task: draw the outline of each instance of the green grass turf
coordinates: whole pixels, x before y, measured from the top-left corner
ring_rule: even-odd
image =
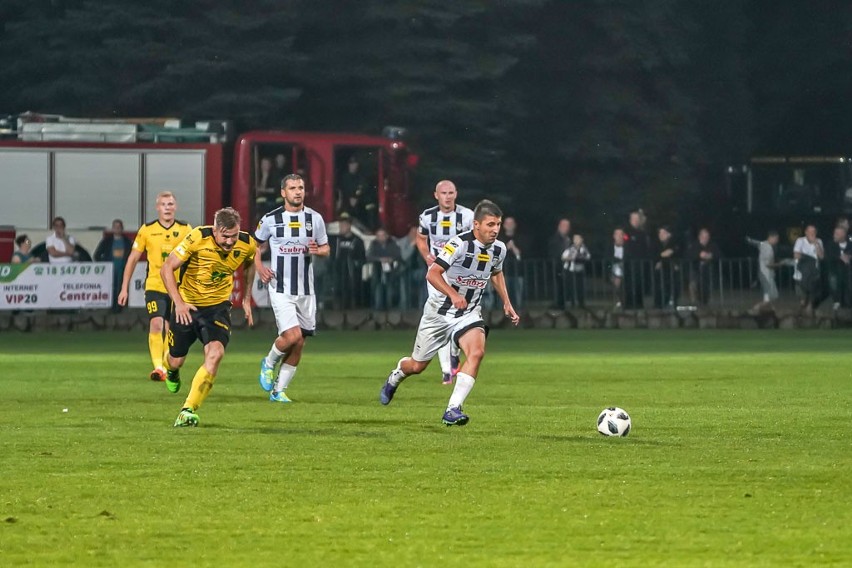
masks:
[[[150,383],[145,333],[5,334],[0,338],[0,555],[1,565],[160,566],[552,566],[776,566],[849,565],[852,554],[852,445],[849,441],[852,361],[849,332],[629,332],[495,331],[478,382],[466,405],[472,423],[461,429],[439,424],[450,390],[440,384],[437,363],[421,377],[408,379],[389,408],[378,405],[378,391],[391,366],[412,347],[413,333],[324,333],[311,340],[290,392],[294,405],[269,404],[256,382],[257,365],[272,338],[257,331],[236,331],[198,429],[171,428],[186,392],[171,396],[162,383]],[[632,414],[634,431],[625,439],[603,438],[594,427],[600,409],[617,404]],[[196,344],[183,374],[187,382],[201,361]]]

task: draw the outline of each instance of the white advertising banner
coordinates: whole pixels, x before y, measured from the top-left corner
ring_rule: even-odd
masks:
[[[0,264],[0,310],[68,309],[85,308],[109,308],[112,304],[112,279],[113,265],[109,262],[97,262],[95,263],[74,263],[56,264],[38,263],[26,265],[16,264]]]
[[[145,287],[145,282],[147,274],[147,262],[138,262],[135,268],[128,286],[128,307],[140,308],[145,307],[145,301],[144,297]]]

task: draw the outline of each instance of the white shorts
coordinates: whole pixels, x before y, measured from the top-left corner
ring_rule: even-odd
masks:
[[[439,315],[427,302],[422,316],[419,325],[411,358],[421,362],[429,361],[436,355],[439,350],[451,340],[457,345],[459,336],[470,329],[481,328],[487,333],[487,328],[482,319],[480,306],[461,317]]]
[[[274,313],[279,334],[291,328],[298,327],[302,329],[303,335],[313,335],[316,327],[316,297],[312,295],[293,295],[278,293],[271,289],[269,294],[270,302]]]

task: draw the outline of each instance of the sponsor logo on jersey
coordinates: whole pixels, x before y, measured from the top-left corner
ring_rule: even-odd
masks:
[[[448,228],[452,226],[452,222],[449,220],[444,220],[439,223],[440,228],[441,227],[444,228]]]
[[[295,229],[293,228],[298,229],[302,228],[302,223],[297,221],[292,221],[287,224],[287,228]]]
[[[482,262],[488,262],[490,259],[489,255],[480,253],[476,256],[476,260]]]
[[[443,246],[443,251],[450,255],[454,253],[456,249],[449,243],[448,243]]]
[[[462,277],[464,276],[456,276],[455,283],[461,286],[465,286],[471,288],[484,289],[487,284],[489,278],[478,278],[474,276]]]

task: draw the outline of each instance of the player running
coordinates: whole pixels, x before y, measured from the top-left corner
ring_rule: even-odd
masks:
[[[384,406],[390,403],[401,382],[408,376],[421,373],[438,350],[450,340],[464,352],[466,360],[457,374],[454,388],[442,420],[443,424],[463,426],[470,420],[461,408],[473,386],[484,354],[488,329],[482,320],[480,303],[484,289],[490,280],[503,303],[505,315],[517,326],[520,319],[511,304],[507,291],[502,266],[506,253],[506,245],[497,239],[502,219],[502,211],[492,201],[484,200],[477,205],[474,213],[473,230],[453,237],[442,249],[427,273],[427,280],[431,284],[430,293],[421,318],[412,355],[401,359],[388,377],[380,393],[380,401]]]
[[[456,204],[457,190],[452,181],[442,180],[436,186],[434,196],[439,204],[422,212],[419,218],[419,227],[416,244],[419,252],[427,264],[427,268],[431,266],[446,243],[456,235],[471,230],[473,225],[473,211],[466,207]],[[449,342],[438,350],[438,355],[442,373],[442,383],[446,385],[452,384],[452,380],[459,368],[459,348],[451,342]],[[430,294],[434,291],[427,283]]]
[[[143,252],[147,255],[148,263],[145,284],[145,303],[149,319],[149,332],[148,339],[149,351],[153,366],[150,379],[156,381],[165,381],[164,358],[166,354],[165,336],[168,329],[168,320],[172,308],[172,304],[160,275],[160,270],[165,260],[176,245],[182,241],[192,228],[189,224],[174,219],[177,208],[175,196],[169,191],[159,192],[156,198],[157,219],[141,227],[138,232],[132,246],[123,275],[121,288],[117,301],[122,307],[127,304],[129,283],[135,268]]]
[[[244,266],[244,290],[249,292],[253,278],[257,242],[247,233],[239,230],[240,214],[230,207],[215,212],[213,225],[196,228],[172,251],[161,269],[161,276],[174,306],[173,318],[168,336],[169,352],[165,361],[167,370],[166,385],[170,392],[177,393],[181,388],[180,371],[190,347],[198,338],[204,346],[204,361],[195,374],[189,394],[174,424],[175,427],[197,426],[199,421],[196,412],[212,388],[231,333],[231,297],[234,272]],[[242,304],[249,326],[253,325],[251,295],[246,293]],[[183,265],[185,271],[179,287],[175,278],[175,271]]]
[[[329,256],[330,248],[324,220],[319,213],[304,205],[305,185],[301,176],[293,174],[283,177],[281,193],[284,200],[283,206],[269,212],[260,219],[254,235],[259,242],[269,242],[273,270],[263,265],[258,254],[255,260],[255,267],[262,282],[269,285],[269,294],[279,334],[266,357],[261,361],[259,380],[261,387],[270,393],[269,401],[285,403],[290,401],[285,392],[294,377],[300,360],[306,337],[314,335],[316,326],[316,299],[313,278],[312,256]],[[275,366],[281,362],[276,379]]]

